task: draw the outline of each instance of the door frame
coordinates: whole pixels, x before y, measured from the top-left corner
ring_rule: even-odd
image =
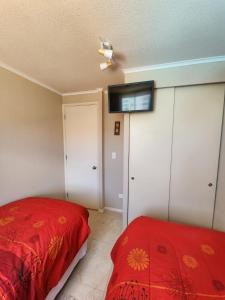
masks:
[[[127,226],[128,224],[128,220],[129,200],[129,169],[130,149],[130,114],[125,112],[124,117],[124,130],[123,157],[123,226],[124,230]]]
[[[98,148],[97,150],[98,154],[98,159],[97,163],[98,167],[97,169],[98,183],[97,189],[98,193],[98,210],[102,211],[103,209],[103,154],[102,143],[103,145],[102,138],[103,140],[102,133],[102,100],[98,100],[100,101],[82,102],[77,102],[66,104],[62,104],[62,109],[63,131],[64,153],[64,163],[65,185],[65,196],[67,200],[69,200],[67,196],[67,162],[66,155],[67,151],[66,144],[66,133],[65,114],[65,110],[67,107],[82,106],[96,105],[97,107],[97,111],[98,133],[98,142],[97,140]]]

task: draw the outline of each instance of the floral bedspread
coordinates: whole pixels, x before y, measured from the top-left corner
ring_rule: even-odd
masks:
[[[225,299],[225,233],[220,232],[207,229],[194,227],[161,221],[146,217],[139,217],[130,224],[117,241],[113,249],[111,254],[114,265],[114,269],[109,283],[106,298],[108,300],[144,300],[148,299],[157,300],[188,300]]]
[[[0,300],[44,300],[48,293],[57,283],[70,264],[89,234],[88,219],[88,213],[86,209],[78,205],[67,201],[44,198],[25,198],[0,207]]]

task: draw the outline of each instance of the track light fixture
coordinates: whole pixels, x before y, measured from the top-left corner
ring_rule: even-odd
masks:
[[[102,71],[106,69],[111,67],[113,64],[113,49],[112,45],[108,42],[103,40],[101,40],[101,48],[98,50],[99,54],[103,55],[107,60],[106,62],[100,64],[100,68]]]

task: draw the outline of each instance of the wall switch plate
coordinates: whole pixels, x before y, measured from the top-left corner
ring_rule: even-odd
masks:
[[[116,159],[116,152],[112,152],[112,159]]]
[[[123,194],[118,194],[118,198],[123,199]]]

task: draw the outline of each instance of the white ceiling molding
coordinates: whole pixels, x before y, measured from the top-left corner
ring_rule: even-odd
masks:
[[[85,94],[92,94],[97,93],[104,90],[102,89],[104,88],[97,88],[93,90],[81,91],[77,92],[73,92],[63,93],[62,96],[71,96]]]
[[[9,71],[26,79],[36,84],[53,92],[61,96],[63,95],[58,91],[51,87],[41,82],[26,74],[0,61],[0,67],[1,67]]]
[[[204,64],[218,62],[224,62],[225,60],[225,56],[213,56],[215,57],[210,57],[197,59],[187,60],[180,61],[168,63],[151,65],[147,66],[138,67],[134,68],[127,68],[122,70],[124,74],[128,74],[133,73],[146,71],[163,69],[180,67],[199,64]]]

